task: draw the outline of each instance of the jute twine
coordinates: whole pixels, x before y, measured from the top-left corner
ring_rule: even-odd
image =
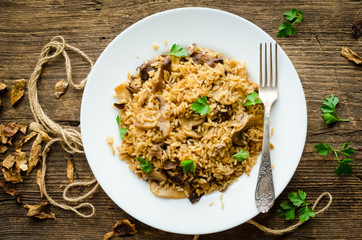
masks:
[[[46,169],[47,167],[46,162],[47,154],[52,144],[56,142],[61,142],[64,150],[70,154],[77,153],[84,153],[80,132],[75,129],[67,127],[63,127],[51,120],[44,112],[38,100],[37,89],[37,82],[42,71],[43,65],[60,54],[64,57],[68,84],[73,87],[80,90],[84,88],[87,80],[87,77],[82,80],[79,84],[75,84],[72,79],[71,70],[71,62],[66,51],[69,50],[77,53],[85,59],[92,67],[93,63],[87,55],[79,49],[66,43],[63,37],[57,36],[52,39],[48,44],[46,44],[41,53],[37,64],[34,71],[29,80],[28,87],[30,106],[35,119],[38,123],[42,124],[47,131],[57,136],[46,144],[42,154],[42,186],[44,195],[52,205],[59,207],[66,210],[70,210],[83,217],[92,217],[95,212],[94,206],[90,203],[82,203],[74,206],[59,203],[52,199],[47,192],[45,182]],[[92,195],[96,190],[99,185],[95,179],[90,181],[70,183],[63,191],[63,200],[73,203],[79,203]],[[284,229],[271,229],[252,220],[246,222],[253,225],[267,233],[277,235],[281,235],[292,231],[304,223],[300,221],[293,225]],[[95,185],[92,189],[81,196],[77,197],[69,197],[68,192],[71,188],[79,186],[89,186],[95,184]],[[315,213],[317,215],[326,211],[330,206],[332,202],[332,195],[326,191],[318,197],[312,208],[314,210],[324,196],[329,196],[329,203],[323,208]],[[85,214],[78,210],[82,208],[91,208],[91,213]]]
[[[53,59],[59,55],[63,56],[65,60],[65,66],[68,84],[76,89],[80,90],[84,88],[87,80],[87,77],[82,80],[79,84],[75,84],[72,79],[72,71],[70,59],[66,51],[69,50],[78,54],[82,57],[93,67],[93,62],[86,54],[79,49],[72,46],[66,43],[62,36],[55,37],[43,48],[33,73],[30,78],[28,84],[28,92],[30,107],[35,119],[38,123],[42,124],[46,131],[53,134],[58,137],[48,142],[45,147],[42,154],[42,174],[41,178],[42,190],[44,195],[52,205],[59,207],[66,210],[70,210],[83,217],[92,217],[95,212],[94,206],[90,203],[82,203],[74,207],[70,205],[59,203],[50,197],[46,190],[45,179],[47,164],[46,166],[47,153],[49,150],[51,145],[57,142],[61,142],[64,150],[71,154],[84,152],[80,132],[75,129],[67,127],[63,127],[53,121],[46,115],[41,106],[38,99],[37,88],[37,82],[41,74],[44,64]],[[63,200],[74,203],[79,203],[93,194],[99,185],[95,179],[87,182],[77,182],[71,183],[63,190]],[[94,187],[83,195],[78,197],[69,197],[68,192],[71,188],[79,186],[88,186],[94,184]],[[90,208],[91,210],[90,214],[85,214],[79,211],[80,208]]]

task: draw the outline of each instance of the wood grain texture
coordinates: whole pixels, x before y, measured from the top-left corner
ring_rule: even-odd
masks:
[[[351,23],[356,16],[361,16],[361,1],[349,0],[340,1],[332,0],[269,1],[265,0],[249,1],[173,0],[153,0],[149,1],[133,0],[124,1],[93,0],[70,1],[66,0],[0,0],[0,80],[10,86],[14,80],[22,78],[28,79],[33,70],[42,47],[54,36],[62,35],[68,43],[81,49],[95,61],[106,46],[121,32],[134,23],[147,16],[167,9],[196,6],[215,8],[227,11],[248,19],[260,27],[273,37],[277,35],[278,27],[283,21],[282,13],[293,8],[304,10],[304,21],[297,25],[297,34],[289,39],[276,39],[292,61],[300,77],[305,93],[308,109],[308,128],[306,145],[298,168],[291,181],[278,199],[270,213],[257,216],[254,220],[273,228],[283,228],[290,224],[275,216],[279,203],[286,199],[289,192],[301,189],[307,192],[309,201],[314,201],[322,192],[327,191],[333,195],[334,201],[329,210],[303,225],[296,231],[280,237],[267,235],[249,224],[244,224],[223,232],[200,236],[201,239],[362,239],[362,186],[361,121],[362,115],[361,68],[340,56],[339,52],[342,46],[349,47],[361,55],[362,51],[361,39],[353,40],[351,32]],[[57,219],[43,221],[26,217],[26,211],[13,200],[11,196],[0,191],[0,239],[102,239],[104,234],[109,231],[118,219],[126,218],[135,223],[139,233],[125,239],[192,239],[192,236],[173,234],[154,229],[132,218],[109,199],[100,188],[90,200],[96,207],[96,216],[90,219],[83,219],[70,212],[52,207]],[[60,99],[56,99],[53,94],[54,83],[65,77],[64,61],[60,58],[49,63],[42,76],[39,86],[39,98],[45,112],[54,120],[65,125],[78,126],[82,92],[70,88]],[[314,145],[320,142],[328,142],[338,148],[345,142],[349,142],[356,150],[353,174],[339,177],[332,172],[338,163],[332,157],[319,157],[314,149]],[[58,184],[67,185],[65,153],[57,143],[49,153],[47,181],[48,192],[57,200],[61,200],[62,190]],[[33,119],[26,96],[14,107],[10,107],[9,90],[1,96],[0,124],[12,121],[30,123]],[[352,119],[350,123],[338,123],[333,126],[326,126],[319,110],[323,98],[328,96],[332,93],[341,98],[338,110],[341,116]],[[41,199],[36,182],[36,171],[39,166],[16,187],[22,194],[22,203],[38,204],[46,200]],[[75,179],[92,179],[92,174],[84,155],[74,155]],[[73,62],[73,77],[76,81],[87,75],[89,68],[78,56],[70,55]],[[74,194],[80,193],[84,189],[77,189]],[[29,144],[23,148],[29,151]],[[1,154],[1,161],[7,154]]]

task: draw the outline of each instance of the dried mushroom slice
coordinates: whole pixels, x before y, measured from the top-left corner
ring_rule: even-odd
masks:
[[[19,128],[19,131],[23,133],[25,135],[27,131],[28,125],[24,123],[20,123],[22,124],[18,124]]]
[[[5,127],[2,123],[0,126],[0,139],[1,143],[6,144],[8,142],[8,138],[4,135],[4,127]]]
[[[33,143],[30,153],[29,160],[28,159],[28,164],[27,177],[32,170],[37,164],[39,160],[39,156],[41,153],[41,146],[42,138],[40,134],[38,134],[37,137]]]
[[[74,168],[73,163],[69,158],[65,157],[67,160],[67,177],[70,182],[73,182],[74,178],[73,176],[74,172]]]
[[[21,152],[22,146],[31,139],[39,133],[32,131],[34,132],[32,132],[24,137],[24,139],[23,137],[17,145],[15,150],[17,151],[15,152]]]
[[[23,179],[20,173],[20,168],[17,167],[8,169],[3,167],[2,170],[5,180],[10,182],[17,183],[23,182]]]
[[[36,122],[32,122],[31,124],[30,122],[29,129],[36,132],[38,132],[41,136],[41,140],[47,142],[51,140],[52,139],[46,132],[43,126],[40,124]]]
[[[16,187],[14,183],[2,180],[0,182],[0,186],[1,186],[5,193],[9,194],[15,198],[18,204],[21,200],[21,194],[16,189]]]
[[[40,219],[46,219],[50,218],[55,219],[55,214],[51,212],[50,212],[48,203],[42,203],[44,204],[36,205],[32,205],[26,204],[25,203],[24,208],[28,208],[29,210],[27,214],[27,216],[34,217]]]
[[[14,136],[18,131],[19,130],[19,126],[15,123],[8,123],[4,126],[3,130],[3,134],[5,137],[10,138]]]
[[[0,153],[5,153],[6,152],[8,148],[4,145],[1,145],[0,148]]]
[[[28,167],[27,163],[26,154],[25,152],[15,152],[14,156],[15,158],[16,166],[22,170],[20,171],[27,171]]]
[[[113,237],[115,237],[127,235],[132,235],[137,233],[137,231],[134,224],[132,224],[126,219],[121,219],[123,220],[118,220],[114,226],[113,225],[112,231],[109,232],[104,235],[104,240],[107,240]]]
[[[349,48],[347,47],[342,47],[341,54],[343,56],[349,60],[357,64],[362,64],[362,57],[361,57],[356,53]]]
[[[43,171],[39,170],[38,169],[37,174],[36,182],[39,187],[41,197],[43,197],[43,191],[44,193],[43,188],[43,183],[42,176],[42,172]]]
[[[64,94],[66,91],[69,84],[64,80],[62,79],[56,83],[55,86],[55,94],[56,98],[60,98],[60,96]]]
[[[26,86],[26,80],[24,79],[20,79],[15,81],[14,82],[13,87],[10,92],[10,102],[12,106],[22,98],[24,94]]]
[[[0,92],[3,92],[7,87],[7,85],[3,83],[0,83]]]
[[[2,167],[7,168],[5,169],[9,169],[12,168],[15,163],[15,157],[9,154],[3,161],[2,163]]]

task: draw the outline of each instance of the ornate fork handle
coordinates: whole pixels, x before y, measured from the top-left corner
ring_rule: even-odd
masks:
[[[265,106],[264,120],[263,147],[261,161],[257,183],[255,194],[256,205],[259,211],[263,213],[267,213],[272,206],[273,206],[275,198],[273,179],[270,155],[270,143],[269,124],[270,116],[271,104],[264,104]]]

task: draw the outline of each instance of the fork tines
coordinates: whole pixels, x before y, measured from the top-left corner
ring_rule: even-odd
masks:
[[[277,43],[271,44],[273,43],[260,43],[260,87],[277,87],[278,72],[277,70],[278,68],[277,63],[278,65],[277,52]],[[275,46],[273,51],[273,45]],[[262,59],[264,59],[264,63],[263,63]],[[268,67],[268,63],[269,61],[269,65]],[[264,72],[263,70],[264,67]]]

